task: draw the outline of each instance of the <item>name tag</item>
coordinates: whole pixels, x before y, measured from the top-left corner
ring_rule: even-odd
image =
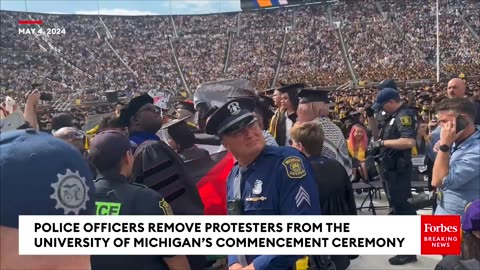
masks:
[[[254,202],[265,201],[267,198],[263,196],[261,197],[250,197],[245,199],[245,201],[250,202]]]

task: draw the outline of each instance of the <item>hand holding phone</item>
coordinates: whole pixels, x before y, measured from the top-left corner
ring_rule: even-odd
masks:
[[[456,132],[457,134],[461,131],[465,129],[468,125],[468,123],[466,119],[463,116],[459,115],[456,118]]]

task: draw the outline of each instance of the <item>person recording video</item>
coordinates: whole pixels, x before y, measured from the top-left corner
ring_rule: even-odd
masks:
[[[436,215],[462,215],[465,207],[467,203],[480,198],[480,128],[474,125],[475,113],[475,105],[466,98],[451,98],[443,101],[437,106],[437,110],[440,126],[441,124],[440,139],[435,148],[437,155],[434,164],[432,178],[432,186],[438,188]]]

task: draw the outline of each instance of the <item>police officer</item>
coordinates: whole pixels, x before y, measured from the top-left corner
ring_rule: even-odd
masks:
[[[315,215],[320,214],[319,200],[313,172],[309,161],[298,151],[289,147],[282,147],[266,146],[265,140],[253,112],[255,105],[254,100],[249,98],[237,98],[229,101],[212,114],[205,127],[206,133],[219,136],[225,148],[231,152],[237,161],[227,179],[227,200],[228,214],[233,215]],[[228,256],[229,269],[241,269],[245,267],[252,267],[256,270],[269,269],[293,269],[303,256],[286,256],[257,255],[253,256]]]
[[[373,137],[375,140],[379,139],[379,130],[383,128],[385,125],[387,118],[389,117],[387,113],[382,109],[381,108],[375,111],[372,107],[366,109],[366,114],[368,118],[369,127],[372,132]],[[385,79],[387,80],[382,81],[376,88],[380,91],[384,89],[389,88],[393,89],[398,92],[397,86],[394,80],[390,79]]]
[[[385,125],[380,132],[380,140],[373,141],[370,146],[373,151],[380,150],[382,168],[383,172],[378,172],[383,174],[385,180],[387,197],[389,194],[390,204],[393,209],[393,214],[398,215],[416,215],[415,209],[407,200],[411,195],[411,175],[413,166],[411,160],[411,149],[416,145],[416,116],[414,112],[401,103],[399,93],[391,88],[385,88],[378,93],[376,103],[371,107],[375,110],[383,109],[390,116],[385,120]],[[416,261],[416,256],[412,255],[399,255],[390,259],[389,262],[394,265],[402,265],[411,262]]]
[[[111,130],[102,132],[95,136],[91,144],[90,151],[90,159],[100,173],[95,182],[96,215],[171,215],[172,211],[168,203],[156,192],[142,185],[129,183],[128,178],[131,174],[134,160],[131,150],[130,141],[126,135],[118,131]],[[143,269],[190,269],[188,261],[185,256],[176,256],[170,257],[166,256],[146,255],[144,256],[92,256],[91,261],[92,269],[137,269],[140,267]]]

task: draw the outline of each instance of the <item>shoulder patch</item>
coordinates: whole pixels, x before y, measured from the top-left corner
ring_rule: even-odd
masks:
[[[302,178],[306,175],[306,172],[301,158],[296,156],[290,156],[283,160],[282,164],[283,164],[286,170],[288,177],[297,179]]]
[[[400,118],[401,124],[404,126],[411,126],[412,124],[412,120],[410,116],[409,115],[405,115],[401,117]]]
[[[159,206],[162,210],[164,213],[164,215],[173,215],[173,212],[170,206],[166,201],[165,199],[161,199],[163,200],[159,201]]]

